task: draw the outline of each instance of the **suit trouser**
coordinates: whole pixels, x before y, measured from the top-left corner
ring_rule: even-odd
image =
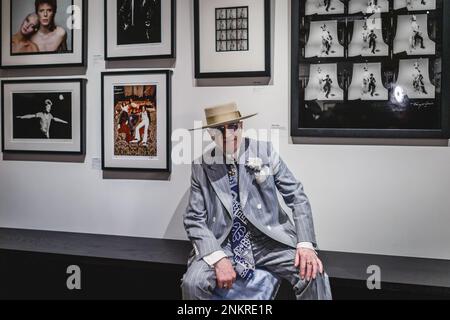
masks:
[[[251,225],[252,237],[252,246],[255,263],[257,268],[263,268],[284,279],[290,282],[298,300],[303,299],[308,299],[307,294],[302,294],[308,283],[300,278],[299,269],[294,266],[296,250],[284,244],[278,242],[270,238],[252,226]],[[184,300],[209,300],[216,286],[216,277],[214,268],[210,267],[203,259],[198,260],[195,256],[188,262],[188,269],[183,278],[181,286]],[[223,250],[228,256],[235,267],[231,250],[230,243],[228,242]]]

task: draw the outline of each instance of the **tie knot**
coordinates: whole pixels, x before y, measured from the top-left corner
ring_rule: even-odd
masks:
[[[231,176],[235,176],[237,173],[237,167],[235,163],[230,163],[232,164],[227,164],[228,172],[229,175]]]

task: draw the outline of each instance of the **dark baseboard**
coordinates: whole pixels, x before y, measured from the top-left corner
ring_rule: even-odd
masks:
[[[181,299],[180,281],[186,269],[187,257],[191,247],[187,241],[136,238],[41,231],[5,229],[0,229],[0,299],[69,299],[100,299],[177,300]],[[450,299],[450,286],[447,286],[449,265],[450,261],[331,252],[320,252],[321,257],[328,267],[334,300],[422,299]],[[380,264],[382,272],[381,290],[368,290],[366,283],[366,267],[373,263]],[[81,268],[81,290],[68,290],[66,283],[68,278],[67,269],[72,264]],[[289,283],[283,282],[276,300],[293,300],[295,297]]]

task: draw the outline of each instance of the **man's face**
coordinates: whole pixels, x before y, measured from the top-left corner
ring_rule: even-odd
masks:
[[[33,14],[31,14],[24,20],[21,27],[21,31],[22,35],[27,36],[29,36],[36,32],[36,26],[37,26],[39,21],[37,15]]]
[[[232,154],[236,153],[241,143],[242,139],[242,122],[237,122],[239,123],[234,123],[226,125],[221,127],[210,129],[210,133],[217,146],[226,154]]]
[[[46,112],[49,113],[51,112],[51,106],[52,105],[48,104],[46,106]]]
[[[52,6],[46,3],[39,5],[37,13],[39,17],[39,21],[42,26],[47,27],[53,22],[54,14],[54,10]]]

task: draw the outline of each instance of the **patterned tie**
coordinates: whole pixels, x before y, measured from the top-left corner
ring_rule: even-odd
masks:
[[[230,237],[231,239],[231,245],[234,256],[234,260],[236,264],[236,271],[239,275],[239,276],[245,280],[249,280],[253,276],[255,268],[255,264],[252,250],[251,239],[251,234],[248,228],[249,223],[242,210],[240,202],[237,168],[235,164],[228,165],[228,173],[232,197],[233,221],[233,225]]]

